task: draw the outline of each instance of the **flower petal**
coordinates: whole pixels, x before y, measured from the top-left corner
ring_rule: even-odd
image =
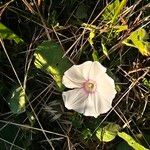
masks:
[[[83,114],[86,116],[94,116],[96,118],[101,114],[108,112],[111,108],[112,107],[110,103],[107,101],[106,101],[100,97],[101,96],[96,93],[92,93],[94,94],[89,94],[88,98],[85,104],[85,110]]]
[[[99,93],[97,93],[95,94],[94,95],[95,102],[96,106],[95,104],[96,113],[99,114],[103,114],[108,112],[112,107],[112,102],[113,98],[111,101],[109,101],[106,99],[105,99],[102,97],[101,96]]]
[[[86,61],[86,62],[80,65],[74,65],[65,72],[63,77],[62,82],[66,87],[71,88],[80,88],[85,81],[88,80],[88,76],[91,66],[93,62],[91,61]]]
[[[76,111],[80,113],[84,113],[85,105],[85,101],[87,100],[88,94],[87,94],[82,90],[84,89],[72,89],[74,90],[70,90],[66,92],[63,92],[62,96],[63,98],[64,103],[66,108],[70,110],[71,109]]]
[[[100,77],[96,79],[97,83],[97,87],[96,91],[99,95],[103,101],[107,101],[111,106],[111,104],[116,94],[117,93],[115,89],[115,85],[114,80],[105,73],[106,74],[101,74],[101,75]]]
[[[92,116],[97,117],[101,114],[105,113],[110,110],[112,106],[112,102],[116,94],[115,86],[114,81],[111,77],[108,76],[106,72],[106,68],[102,66],[99,62],[95,61],[95,62],[88,61],[80,65],[75,65],[66,71],[63,77],[63,83],[66,87],[71,88],[76,88],[73,90],[67,91],[62,94],[65,105],[66,108],[75,110],[76,111],[86,116]],[[89,93],[84,91],[83,83],[87,81],[87,80],[89,81],[91,80],[95,82],[96,86],[96,90],[93,92],[89,92]]]
[[[100,113],[97,113],[96,110],[96,103],[94,94],[89,94],[89,95],[86,101],[85,106],[84,113],[82,113],[86,116],[94,116],[96,119]]]
[[[112,99],[113,100],[116,94],[115,85],[114,81],[111,77],[107,75],[106,70],[107,69],[100,64],[100,63],[95,61],[91,67],[91,72],[90,70],[89,78],[95,80],[96,84],[96,89],[95,94],[96,92],[99,96],[101,100],[101,104],[103,101],[107,101],[106,103],[108,106],[109,109],[112,103]],[[100,113],[104,113],[108,111],[105,111],[105,106],[104,108],[104,112],[102,108],[101,107],[102,112]]]
[[[88,76],[89,79],[94,79],[92,80],[96,79],[94,78],[97,77],[97,75],[100,75],[106,73],[106,68],[97,61],[93,61],[95,62],[92,62],[90,70]]]

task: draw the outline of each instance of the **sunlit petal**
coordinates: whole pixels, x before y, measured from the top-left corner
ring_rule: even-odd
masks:
[[[105,101],[102,97],[101,99],[101,96],[96,93],[92,94],[89,94],[88,98],[85,104],[85,110],[83,114],[86,116],[94,116],[96,118],[101,114],[108,112],[111,108],[111,104],[106,100]]]
[[[88,80],[88,76],[91,66],[93,62],[92,61],[88,61],[80,65],[74,65],[65,72],[63,77],[62,81],[65,86],[69,88],[77,88],[81,87],[83,82],[86,80]]]
[[[62,82],[66,87],[71,88],[77,88],[81,87],[81,86],[85,79],[83,77],[80,71],[76,65],[73,66],[65,72],[63,78],[62,77]]]
[[[97,79],[97,92],[105,102],[106,99],[111,105],[113,98],[114,100],[115,94],[116,96],[115,84],[113,79],[106,74],[102,74],[104,75],[101,75],[101,77]]]
[[[70,90],[66,92],[62,92],[64,93],[62,95],[65,106],[67,109],[71,110],[71,109],[76,111],[80,113],[84,113],[85,105],[85,103],[87,99],[88,95],[86,94],[85,93],[82,89],[73,89],[75,90]]]
[[[98,76],[97,75],[101,76],[99,75],[106,73],[106,68],[99,63],[100,62],[95,61],[93,62],[92,63],[88,76],[89,79],[96,79],[94,78]]]
[[[89,74],[91,70],[90,71],[92,64],[93,66],[93,62],[91,61],[85,61],[87,62],[82,63],[84,64],[76,65],[80,71],[85,80],[88,80],[89,78]]]
[[[97,114],[103,114],[109,111],[112,107],[112,100],[113,100],[112,98],[110,102],[107,98],[108,97],[104,97],[107,99],[105,99],[98,93],[97,93],[93,95],[95,102],[95,109]]]
[[[85,103],[85,109],[83,113],[85,116],[94,116],[96,119],[97,117],[100,113],[96,111],[96,106],[97,108],[96,104],[97,105],[96,103],[94,94],[89,94],[89,95],[86,102]]]

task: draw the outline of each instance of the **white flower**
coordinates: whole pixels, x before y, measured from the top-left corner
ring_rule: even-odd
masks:
[[[62,81],[65,86],[72,89],[66,92],[63,92],[62,96],[66,108],[74,110],[86,116],[92,116],[97,117],[101,114],[105,113],[111,109],[112,105],[111,105],[116,93],[115,87],[114,80],[106,74],[106,68],[96,61],[92,62],[93,61],[87,61],[80,65],[74,65],[65,72]]]

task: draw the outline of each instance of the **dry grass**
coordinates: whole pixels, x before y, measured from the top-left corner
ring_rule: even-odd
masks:
[[[48,15],[54,11],[53,8],[55,2],[51,1],[48,6],[41,0],[31,2],[26,0],[18,1],[11,0],[7,2],[2,3],[0,12],[1,12],[2,23],[9,25],[11,29],[22,37],[26,42],[24,46],[19,52],[13,48],[14,42],[1,39],[1,48],[0,52],[5,56],[6,64],[1,64],[0,75],[3,78],[0,81],[5,81],[7,86],[4,90],[5,94],[1,94],[2,107],[0,113],[0,143],[5,143],[5,148],[11,150],[21,150],[25,149],[18,145],[18,138],[22,139],[26,137],[25,141],[26,149],[57,149],[70,150],[74,149],[81,150],[87,149],[92,150],[97,149],[115,149],[115,147],[121,140],[115,140],[107,144],[99,141],[95,136],[95,133],[97,129],[108,122],[112,122],[120,125],[122,130],[126,130],[133,137],[139,141],[136,134],[142,134],[146,147],[150,148],[150,146],[145,135],[149,134],[150,130],[149,126],[150,104],[150,88],[144,84],[143,80],[146,79],[148,80],[150,76],[150,59],[141,55],[136,49],[122,45],[121,41],[130,35],[131,32],[140,27],[144,27],[149,31],[149,16],[146,14],[150,5],[148,2],[136,1],[128,1],[128,5],[120,15],[118,22],[123,22],[128,25],[128,30],[119,35],[114,38],[108,38],[107,34],[102,35],[107,41],[109,49],[108,55],[109,53],[110,61],[100,50],[99,43],[100,37],[98,33],[95,37],[95,46],[99,55],[99,59],[113,74],[119,92],[113,102],[113,108],[106,114],[100,116],[99,118],[95,119],[91,117],[85,117],[72,111],[68,111],[64,107],[61,96],[61,92],[57,90],[54,82],[50,75],[36,70],[33,64],[34,57],[33,54],[36,47],[44,40],[53,40],[61,45],[65,55],[74,65],[84,61],[92,59],[93,48],[89,44],[88,40],[89,32],[86,28],[79,25],[78,20],[75,16],[76,10],[81,3],[85,3],[85,7],[90,7],[84,0],[80,2],[76,0],[76,7],[67,14],[67,1],[62,0],[56,9],[57,13],[55,22],[59,21],[63,21],[63,23],[59,22],[59,24],[48,24]],[[14,115],[9,109],[7,102],[8,97],[11,93],[11,88],[16,84],[20,86],[26,93],[28,100],[25,113],[18,115]],[[89,9],[90,14],[88,16],[85,20],[87,24],[95,25],[102,30],[106,25],[105,21],[101,20],[101,16],[105,9],[107,1],[99,1],[95,2],[91,2],[91,10]],[[17,127],[17,131],[15,136],[11,142],[1,135],[6,127],[11,126],[9,125]],[[84,140],[83,130],[90,129],[92,136]],[[65,15],[69,17],[61,17],[57,19],[57,15]],[[62,13],[58,11],[62,9]],[[76,19],[75,23],[72,20]],[[18,56],[21,59],[17,60]],[[127,14],[127,8],[129,12]]]

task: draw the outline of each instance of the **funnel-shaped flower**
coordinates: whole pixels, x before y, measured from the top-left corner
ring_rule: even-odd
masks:
[[[86,116],[92,116],[97,117],[101,114],[105,113],[110,110],[112,102],[115,96],[116,92],[115,87],[114,80],[106,74],[106,68],[96,61],[95,62],[89,61],[87,61],[80,65],[74,65],[65,72],[62,81],[65,87],[73,89],[66,92],[63,92],[62,96],[66,108],[74,110]]]

